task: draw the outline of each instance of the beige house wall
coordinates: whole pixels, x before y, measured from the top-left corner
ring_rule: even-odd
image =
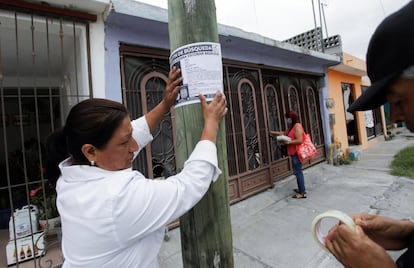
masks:
[[[358,58],[347,53],[343,52],[342,54],[343,64],[349,67],[359,70],[363,72],[366,72],[366,65],[365,61]]]
[[[346,152],[349,147],[346,128],[345,114],[345,110],[342,91],[341,83],[353,84],[353,94],[357,97],[361,95],[361,85],[367,84],[362,82],[361,76],[357,75],[353,75],[330,69],[328,69],[328,81],[329,97],[333,99],[336,104],[332,110],[335,115],[335,124],[333,128],[334,133],[333,133],[335,141],[340,141],[342,150]],[[366,149],[372,142],[376,142],[375,139],[368,142],[365,124],[364,112],[357,112],[355,117],[357,124],[359,141],[361,150]],[[361,66],[357,58],[353,58],[352,63]],[[344,61],[345,63],[347,58],[344,53]],[[362,60],[363,66],[365,65]]]

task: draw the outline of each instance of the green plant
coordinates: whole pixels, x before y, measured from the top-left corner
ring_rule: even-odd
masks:
[[[55,189],[51,183],[45,183],[45,187],[40,186],[30,191],[31,204],[36,205],[39,211],[39,219],[44,220],[54,218],[59,216],[56,204],[56,200],[57,194]]]
[[[412,146],[403,149],[395,155],[393,160],[391,163],[391,174],[397,176],[401,176],[410,177],[414,178],[414,146]]]
[[[351,164],[352,161],[353,160],[348,157],[344,156],[339,158],[338,158],[340,166],[341,165],[347,165]]]

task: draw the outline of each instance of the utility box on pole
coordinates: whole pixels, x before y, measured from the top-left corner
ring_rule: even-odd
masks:
[[[191,153],[199,140],[204,125],[201,108],[198,98],[198,93],[204,94],[208,98],[212,97],[217,90],[223,90],[221,51],[218,35],[215,4],[214,0],[168,0],[168,16],[170,47],[171,51],[170,64],[181,68],[184,81],[179,94],[178,103],[175,108],[175,118],[177,134],[177,146],[176,157],[178,170],[182,168],[185,161]],[[213,183],[207,193],[196,206],[180,218],[181,239],[183,263],[183,267],[212,268],[219,267],[230,268],[234,267],[231,224],[228,191],[228,175],[227,154],[225,130],[225,123],[223,119],[217,137],[218,163],[222,173],[217,181]]]

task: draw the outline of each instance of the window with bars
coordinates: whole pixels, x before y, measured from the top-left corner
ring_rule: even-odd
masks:
[[[123,69],[123,89],[124,103],[128,108],[132,119],[137,118],[151,110],[162,100],[166,85],[169,69],[169,65],[167,60],[155,59],[122,53],[121,62]],[[174,116],[173,111],[165,114],[161,122],[155,129],[153,133],[154,140],[139,154],[134,162],[133,166],[147,177],[153,178],[168,177],[176,173],[175,148],[174,135],[175,135],[173,119],[174,121]]]
[[[40,213],[14,213],[19,209],[35,204],[33,190],[38,189],[39,204],[49,200],[49,184],[44,172],[46,155],[46,139],[51,132],[62,126],[71,107],[78,102],[91,96],[88,47],[88,23],[64,18],[10,10],[0,10],[0,112],[1,116],[0,125],[0,203],[0,268],[15,263],[18,268],[22,260],[36,263],[31,267],[37,267],[47,259],[57,264],[62,261],[59,248],[49,252],[43,259],[32,259],[43,250],[38,243],[47,232],[42,231],[39,223],[41,219]],[[52,217],[51,209],[46,206],[45,217]],[[6,257],[6,247],[14,249]],[[49,238],[47,247],[52,244]],[[22,221],[22,215],[28,219]]]

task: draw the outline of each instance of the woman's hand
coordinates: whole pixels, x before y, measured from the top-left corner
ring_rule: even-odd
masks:
[[[285,133],[281,131],[274,131],[270,130],[269,133],[269,135],[273,135],[278,136],[286,134]]]
[[[178,93],[180,88],[179,86],[182,81],[183,81],[183,77],[178,77],[179,73],[180,74],[181,70],[175,67],[175,66],[170,70],[164,95],[162,102],[164,103],[166,110],[167,113],[171,107],[175,104],[177,96]]]
[[[179,85],[182,82],[183,78],[178,76],[181,70],[175,67],[173,67],[168,76],[167,83],[164,94],[163,100],[149,112],[145,115],[151,134],[159,124],[166,113],[169,112],[170,108],[174,105],[180,88]]]
[[[208,104],[205,97],[200,93],[199,96],[201,102],[202,110],[204,121],[204,126],[202,134],[200,140],[209,140],[215,143],[217,134],[219,127],[221,121],[228,111],[226,98],[224,94],[218,91],[215,96],[212,102]]]
[[[394,262],[384,249],[373,241],[366,235],[361,227],[357,225],[355,232],[353,231],[347,226],[343,224],[339,224],[332,228],[325,239],[325,243],[327,248],[336,258],[340,262],[346,267],[358,268],[373,267],[381,267],[385,268],[390,267],[396,267]]]

